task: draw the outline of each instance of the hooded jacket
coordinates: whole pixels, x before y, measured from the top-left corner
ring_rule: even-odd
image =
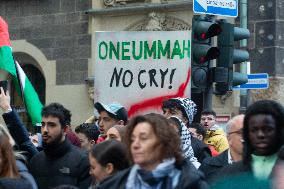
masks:
[[[0,188],[3,189],[31,189],[32,187],[32,186],[28,180],[21,178],[16,178],[18,179],[12,178],[2,177],[4,178],[0,178]]]
[[[19,160],[16,160],[16,163],[17,167],[22,179],[26,180],[31,185],[30,189],[38,189],[37,185],[32,175],[29,173],[28,169],[24,163]]]
[[[211,129],[207,131],[205,136],[204,139],[204,143],[208,145],[214,146],[215,150],[220,153],[224,151],[229,148],[228,140],[227,139],[224,131],[220,128],[215,128],[217,129]]]

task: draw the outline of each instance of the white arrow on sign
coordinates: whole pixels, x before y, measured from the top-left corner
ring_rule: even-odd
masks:
[[[207,0],[196,0],[200,5],[201,7],[207,11]]]
[[[230,9],[236,9],[237,4],[236,1],[237,0],[210,0],[212,1],[204,0],[196,0],[196,2],[198,2],[203,9],[205,9],[206,12],[209,5],[209,7],[216,7]]]

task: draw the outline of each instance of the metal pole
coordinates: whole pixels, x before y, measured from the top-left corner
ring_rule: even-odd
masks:
[[[204,101],[203,105],[203,109],[210,109],[211,111],[212,107],[212,100],[213,92],[213,88],[212,84],[211,84],[206,91],[206,92],[203,93],[203,97]]]
[[[240,0],[240,27],[243,28],[247,28],[248,24],[247,23],[247,0]],[[240,110],[239,108],[240,113],[244,113],[245,112],[248,105],[248,90],[246,89],[241,89],[240,92]],[[243,73],[247,74],[247,62],[242,62],[240,68],[241,73]],[[247,45],[247,39],[245,39],[240,41],[240,47],[246,47]]]

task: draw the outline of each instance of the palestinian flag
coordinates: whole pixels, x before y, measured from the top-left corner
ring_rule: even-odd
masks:
[[[6,22],[0,16],[0,69],[6,71],[12,75],[12,77],[13,81],[16,86],[17,91],[23,98],[24,103],[26,107],[27,112],[29,115],[34,126],[38,125],[38,127],[41,123],[41,111],[43,106],[40,101],[36,92],[22,69],[19,64],[15,62],[12,53],[12,49],[9,37],[8,28],[8,26]]]

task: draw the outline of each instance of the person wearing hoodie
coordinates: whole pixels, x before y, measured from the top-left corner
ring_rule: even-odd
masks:
[[[249,106],[245,114],[243,130],[243,137],[244,141],[243,146],[243,160],[223,168],[221,171],[221,175],[216,178],[216,186],[221,183],[226,183],[227,186],[237,184],[236,182],[240,178],[244,178],[243,182],[260,181],[265,181],[269,182],[274,179],[278,163],[280,159],[278,153],[281,147],[284,143],[284,107],[279,103],[272,100],[262,100],[256,102]],[[230,184],[225,182],[230,180]]]
[[[202,126],[206,129],[206,134],[204,138],[204,143],[210,146],[214,147],[215,150],[219,153],[220,153],[228,149],[229,147],[228,141],[225,133],[222,128],[219,127],[216,123],[216,113],[212,110],[206,110],[208,109],[201,111],[201,117],[200,122]]]

